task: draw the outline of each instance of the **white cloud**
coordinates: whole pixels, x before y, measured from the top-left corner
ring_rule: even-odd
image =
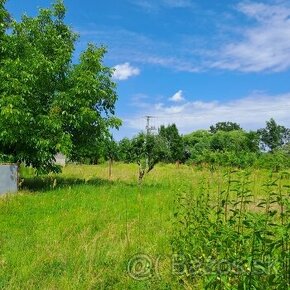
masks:
[[[171,57],[166,57],[147,55],[144,54],[141,58],[140,56],[135,60],[142,62],[150,64],[158,65],[162,67],[174,69],[174,70],[179,71],[195,73],[201,71],[201,69],[193,64],[186,60],[181,58]]]
[[[244,29],[242,36],[242,40],[236,42],[228,43],[218,54],[215,61],[210,66],[221,69],[244,71],[242,72],[251,72],[272,71],[276,72],[285,70],[290,67],[290,7],[283,5],[273,5],[251,2],[245,3],[240,3],[237,8],[241,12],[249,18],[256,21],[256,25],[252,27]]]
[[[140,94],[136,94],[131,98],[130,102],[130,106],[135,106],[133,107],[138,108],[149,109],[150,108],[150,104],[148,102],[148,96],[144,94],[142,94],[138,93]]]
[[[179,91],[175,93],[172,97],[169,98],[170,101],[175,102],[180,102],[185,100],[183,96],[183,92],[184,91],[180,90]]]
[[[204,102],[206,101],[198,101],[188,102],[179,106],[167,106],[162,103],[153,104],[149,104],[150,114],[156,117],[154,120],[156,128],[162,124],[170,124],[175,123],[182,133],[188,133],[197,129],[208,129],[210,125],[214,124],[220,121],[231,121],[239,123],[244,129],[257,129],[265,126],[265,122],[273,117],[277,122],[289,128],[290,118],[289,112],[290,108],[290,93],[272,96],[259,93],[254,93],[247,97],[226,102],[214,101]],[[140,115],[133,118],[126,118],[125,127],[134,128],[136,131],[144,129],[144,122],[140,121],[144,115],[149,115],[147,110],[138,113]],[[140,120],[136,123],[136,117]]]
[[[129,0],[132,4],[141,8],[148,12],[157,12],[161,10],[163,8],[187,8],[192,7],[194,6],[192,0],[163,0],[159,1],[153,0]]]
[[[119,29],[108,27],[102,28],[104,29],[78,30],[79,34],[86,40],[81,42],[82,47],[78,50],[85,49],[87,42],[93,42],[106,43],[110,48],[107,55],[107,58],[115,62],[122,62],[128,59],[132,62],[139,64],[147,64],[157,66],[176,71],[189,72],[195,73],[201,71],[200,66],[196,64],[196,61],[191,61],[192,56],[183,55],[180,52],[181,47],[187,47],[187,43],[185,44],[181,43],[175,44],[160,41],[160,39],[155,39],[142,34],[133,32],[125,29]]]
[[[187,8],[192,6],[193,4],[191,0],[163,0],[163,4],[166,6],[174,8]]]
[[[220,14],[213,14],[212,18],[204,16],[206,25],[208,20],[214,29],[214,38],[206,34],[201,36],[198,29],[195,34],[174,34],[174,41],[162,40],[156,36],[150,36],[114,27],[109,27],[80,31],[81,36],[87,39],[85,43],[92,42],[106,43],[110,48],[107,58],[117,63],[130,59],[130,61],[139,64],[147,64],[183,72],[195,73],[214,69],[247,72],[278,72],[290,68],[290,1],[271,0],[266,2],[276,4],[270,4],[246,1],[237,5],[235,12],[231,14],[231,20],[221,20]],[[194,5],[193,1],[179,0],[128,0],[135,5],[139,5],[145,10],[155,10],[162,12],[165,8],[184,7],[188,5]],[[240,21],[239,17],[244,15],[249,20],[248,26],[244,20]],[[235,26],[232,22],[241,23]],[[224,8],[227,12],[228,5]]]
[[[113,76],[114,79],[119,80],[126,80],[131,77],[134,76],[136,76],[140,74],[140,69],[132,66],[127,62],[125,63],[116,65],[114,68],[115,70]]]
[[[143,9],[148,12],[152,12],[157,10],[158,8],[158,6],[154,2],[146,0],[130,0],[131,3],[141,8],[142,9]]]

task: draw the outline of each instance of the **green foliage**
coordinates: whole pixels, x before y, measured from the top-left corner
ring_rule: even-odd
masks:
[[[227,132],[239,130],[243,130],[242,129],[239,124],[232,122],[219,122],[214,125],[211,125],[210,128],[210,132],[213,133],[217,133],[219,131],[223,131]]]
[[[279,150],[275,150],[270,153],[261,152],[260,145],[260,132],[239,130],[234,130],[237,126],[230,122],[221,122],[216,125],[217,130],[213,130],[215,133],[205,130],[198,130],[181,137],[175,124],[167,126],[161,126],[159,130],[159,134],[163,139],[167,148],[165,153],[163,154],[164,158],[158,161],[173,163],[179,161],[189,164],[195,164],[199,166],[208,165],[212,168],[219,166],[234,166],[240,168],[247,168],[253,166],[260,168],[272,169],[276,171],[281,169],[290,167],[289,160],[289,143],[287,143],[287,128],[281,136],[283,141]],[[132,161],[132,141],[125,138],[119,142],[119,160],[126,162]]]
[[[136,184],[136,164],[115,163],[113,178],[108,181],[108,165],[67,165],[61,174],[52,174],[36,177],[32,168],[21,168],[22,187],[21,194],[0,198],[0,289],[139,289],[205,289],[204,281],[208,282],[208,289],[220,289],[235,288],[240,269],[244,269],[246,287],[239,289],[249,289],[251,266],[254,274],[251,278],[257,289],[289,289],[281,283],[289,281],[289,233],[281,231],[280,225],[289,223],[289,174],[274,174],[270,179],[268,170],[255,170],[231,173],[221,167],[217,170],[199,169],[191,166],[181,165],[177,170],[175,165],[167,164],[158,164],[150,174],[144,179],[141,187]],[[152,262],[151,275],[142,281],[132,279],[127,272],[129,262],[135,255],[141,253],[149,257]],[[184,264],[182,260],[178,263],[178,258],[188,261],[187,252],[192,255],[194,263],[187,274],[183,274]],[[254,255],[249,255],[252,244],[244,251],[243,239],[249,245],[254,233],[250,231],[248,236],[246,230],[257,229],[254,245]],[[267,211],[271,216],[266,227],[269,231],[269,237],[258,231],[265,226],[265,220],[257,218]],[[268,269],[273,273],[262,287],[257,283],[265,278],[263,267]],[[266,249],[263,264],[254,263],[260,260],[261,248],[265,244]],[[200,255],[196,260],[194,255],[201,252],[213,254],[212,258]],[[182,230],[180,220],[188,224],[187,231]],[[276,254],[283,249],[285,254],[277,260]],[[185,248],[184,256],[178,252],[179,245]],[[261,242],[258,234],[270,240]],[[136,271],[141,274],[142,267],[137,264]],[[179,199],[177,212],[173,201]],[[268,252],[272,240],[274,252]],[[226,224],[224,216],[225,209],[228,213]],[[231,267],[237,272],[227,271]],[[277,179],[276,186],[270,185]],[[174,256],[171,246],[173,241],[174,249]],[[253,221],[252,225],[247,225],[248,221]],[[182,216],[191,218],[186,221]]]
[[[242,130],[237,130],[227,131],[219,130],[214,134],[204,130],[199,130],[184,136],[185,147],[190,151],[190,157],[189,162],[198,164],[207,163],[214,165],[214,164],[226,166],[230,165],[240,167],[245,167],[253,165],[257,157],[257,153],[259,149],[259,140],[257,134],[254,132],[246,132]]]
[[[207,141],[209,141],[212,135],[209,131],[205,130],[198,130],[183,136],[184,141],[186,146],[190,147],[194,147],[196,144],[201,143],[210,143]]]
[[[232,166],[244,168],[252,166],[260,168],[270,169],[276,171],[290,167],[289,140],[289,130],[282,126],[277,125],[274,120],[271,120],[265,129],[260,130],[257,132],[251,131],[247,132],[242,130],[218,130],[214,133],[204,130],[199,130],[191,133],[183,137],[185,147],[190,153],[190,157],[187,162],[197,164],[209,164],[212,166],[220,165],[225,166]],[[267,147],[276,148],[271,150],[270,152],[260,152],[260,141],[264,140],[263,146],[266,150]]]
[[[284,169],[290,168],[290,154],[286,150],[278,149],[279,150],[275,150],[270,153],[262,153],[257,160],[255,164],[256,167],[261,168],[269,169],[274,171],[277,172]]]
[[[5,32],[8,27],[9,29],[10,21],[10,17],[8,12],[5,8],[5,6],[6,0],[0,0],[0,40],[2,44],[3,37],[5,36]],[[0,50],[0,58],[2,57],[2,53],[5,52],[1,44]]]
[[[164,160],[169,153],[166,141],[162,136],[158,135],[140,133],[139,135],[132,139],[130,152],[131,154],[131,161],[137,163],[139,167],[139,182],[141,182],[146,173],[150,172],[158,162]]]
[[[210,145],[212,134],[205,130],[198,130],[183,136],[183,139],[185,146],[187,152],[188,150],[190,159],[189,160],[190,162],[194,162],[198,164],[205,162],[206,162],[206,157],[204,156],[208,155],[208,153],[210,149]]]
[[[183,140],[179,133],[177,128],[175,124],[171,124],[173,125],[169,125],[166,127],[162,125],[159,130],[159,135],[165,140],[167,148],[168,148],[168,153],[169,153],[164,160],[166,162],[174,163],[175,162],[183,161],[184,159],[185,152]]]
[[[215,180],[213,174],[207,179],[201,180],[200,185],[191,192],[181,193],[177,199],[176,224],[176,234],[173,240],[173,250],[176,255],[174,267],[181,285],[198,285],[198,289],[286,289],[290,288],[289,263],[290,259],[289,244],[290,211],[289,202],[289,173],[281,173],[275,176],[271,175],[265,184],[263,197],[257,201],[253,198],[255,185],[250,173],[241,171],[228,171],[222,176],[220,171]]]
[[[1,47],[5,53],[0,56],[0,151],[4,159],[11,159],[15,162],[23,162],[32,166],[42,172],[58,170],[54,163],[54,155],[60,151],[75,161],[95,154],[101,140],[109,137],[109,127],[119,127],[120,121],[113,117],[116,98],[115,85],[111,80],[112,72],[110,68],[103,66],[102,61],[106,51],[104,47],[99,48],[91,44],[81,55],[79,63],[74,65],[71,62],[74,50],[74,44],[78,36],[64,23],[65,9],[62,1],[57,1],[51,9],[41,9],[36,17],[23,16],[20,22],[12,21],[9,27],[11,32],[5,34]],[[0,18],[3,17],[3,6],[1,10]]]
[[[118,145],[119,155],[118,154],[119,160],[120,160],[126,163],[130,163],[132,159],[131,152],[131,140],[128,138],[123,138],[123,139],[119,141]]]
[[[110,138],[106,140],[106,141],[103,145],[103,155],[105,156],[106,160],[118,160],[119,156],[118,145],[116,141],[112,138]]]
[[[265,150],[269,149],[273,152],[276,149],[280,148],[285,144],[287,144],[290,140],[290,129],[286,128],[283,126],[277,124],[275,120],[272,117],[270,120],[266,122],[266,127],[257,131],[260,135],[261,143],[263,149]]]

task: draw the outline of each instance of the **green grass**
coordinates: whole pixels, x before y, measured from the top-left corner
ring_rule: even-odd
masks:
[[[137,183],[137,167],[133,165],[115,164],[113,168],[113,178],[108,180],[107,164],[96,166],[83,166],[71,165],[65,168],[62,174],[30,178],[27,171],[23,172],[22,189],[17,195],[11,195],[0,199],[0,289],[178,289],[177,281],[171,273],[170,257],[172,251],[171,242],[174,235],[173,228],[176,197],[182,193],[194,191],[204,178],[215,181],[222,176],[220,171],[212,173],[208,170],[199,170],[193,167],[169,165],[159,165],[146,177],[141,187]],[[132,256],[141,252],[151,257],[156,268],[150,280],[140,281],[132,279],[127,272],[128,262]],[[262,194],[261,186],[268,173],[263,171],[254,171],[251,178],[256,179],[253,198],[259,199]]]
[[[126,270],[128,260],[136,253],[142,252],[153,256],[169,254],[170,244],[168,231],[170,231],[174,196],[172,192],[163,189],[159,183],[152,181],[140,188],[136,186],[135,177],[136,170],[135,166],[116,165],[116,180],[110,181],[106,180],[106,166],[71,166],[66,168],[61,176],[52,176],[27,180],[22,186],[30,188],[23,191],[18,195],[6,197],[0,201],[0,288],[11,289],[25,289],[29,288],[54,289],[141,289],[152,282],[136,282],[129,277]]]

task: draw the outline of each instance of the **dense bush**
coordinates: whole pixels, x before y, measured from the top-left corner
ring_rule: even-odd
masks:
[[[195,285],[196,289],[290,289],[290,272],[289,266],[290,258],[289,245],[290,210],[289,195],[289,173],[282,173],[270,176],[261,195],[266,197],[259,200],[253,200],[255,184],[247,172],[237,172],[231,171],[224,175],[210,176],[208,180],[201,180],[199,187],[193,188],[194,192],[181,193],[177,201],[176,222],[176,233],[172,243],[175,256],[173,267],[174,274],[178,277],[180,283],[184,285]]]
[[[276,171],[276,172],[280,170],[290,168],[290,154],[285,151],[280,149],[280,150],[273,151],[272,153],[261,153],[257,159],[255,163],[255,167],[269,169]]]

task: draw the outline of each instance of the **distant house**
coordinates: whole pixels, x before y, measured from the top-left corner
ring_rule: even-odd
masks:
[[[55,155],[55,164],[59,165],[64,167],[66,164],[66,156],[60,153],[59,153]]]

